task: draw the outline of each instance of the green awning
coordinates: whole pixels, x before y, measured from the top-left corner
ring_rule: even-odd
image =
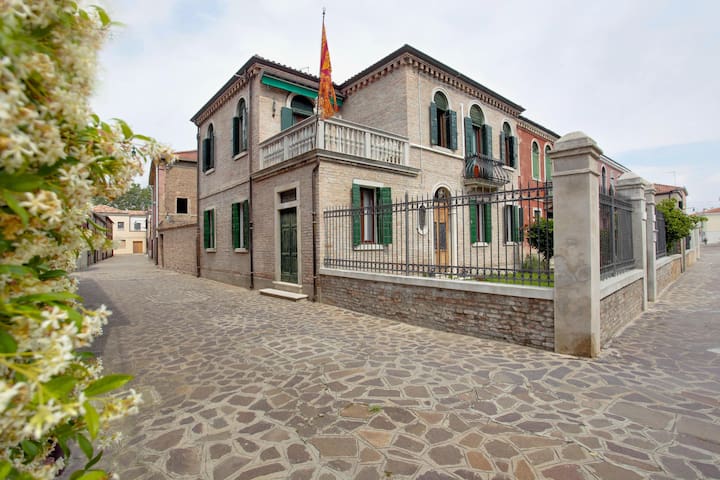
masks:
[[[317,98],[318,94],[317,90],[272,76],[271,75],[263,74],[261,81],[261,83],[269,86],[290,92],[302,95],[312,99]],[[338,104],[340,107],[343,103],[342,101],[338,96]]]

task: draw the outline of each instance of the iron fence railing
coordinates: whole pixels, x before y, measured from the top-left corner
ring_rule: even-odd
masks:
[[[667,251],[666,228],[664,215],[661,211],[657,210],[655,212],[655,221],[656,229],[655,227],[656,237],[656,258],[660,258],[665,256],[669,253]]]
[[[493,282],[553,286],[553,275],[550,260],[553,242],[552,217],[552,185],[537,183],[520,189],[455,195],[441,189],[433,196],[423,196],[390,201],[389,190],[357,187],[352,206],[327,209],[324,213],[324,245],[323,266],[329,268],[413,276],[462,279]]]
[[[635,262],[633,253],[632,218],[632,204],[613,195],[607,195],[599,193],[600,211],[600,272],[601,278],[609,278],[632,268]]]

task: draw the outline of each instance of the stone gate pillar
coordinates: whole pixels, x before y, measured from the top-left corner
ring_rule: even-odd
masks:
[[[556,144],[550,154],[553,166],[554,270],[555,352],[596,358],[601,348],[600,326],[600,253],[599,230],[599,175],[597,162],[602,152],[594,140],[580,131],[564,135]]]
[[[631,202],[633,208],[632,217],[632,227],[633,257],[635,261],[633,268],[645,270],[643,290],[642,309],[644,312],[647,308],[647,272],[645,271],[647,266],[647,233],[646,190],[651,184],[644,179],[633,172],[626,172],[618,180],[616,184],[616,195]]]
[[[650,184],[645,188],[646,222],[646,253],[647,257],[646,270],[647,301],[655,301],[657,296],[657,267],[656,262],[657,240],[656,238],[657,234],[655,204],[656,206],[654,185]]]

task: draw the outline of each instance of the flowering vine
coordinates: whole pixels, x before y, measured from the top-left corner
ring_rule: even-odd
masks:
[[[134,132],[122,119],[105,122],[92,113],[88,104],[94,82],[97,53],[112,24],[105,11],[98,7],[83,8],[71,0],[0,0],[0,479],[51,479],[62,469],[71,448],[77,445],[88,458],[84,466],[70,477],[74,480],[97,480],[110,477],[109,473],[93,468],[103,455],[93,445],[102,439],[111,420],[136,412],[141,397],[132,390],[116,393],[132,378],[125,375],[102,375],[102,362],[83,350],[101,333],[110,313],[104,306],[94,311],[85,307],[76,292],[76,280],[68,275],[82,250],[108,247],[102,229],[87,228],[93,196],[112,198],[127,190],[133,177],[142,172],[143,161],[173,161],[170,149]]]

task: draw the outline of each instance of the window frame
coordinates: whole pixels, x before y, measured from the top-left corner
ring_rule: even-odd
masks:
[[[391,188],[387,187],[380,183],[374,182],[353,181],[352,188],[352,209],[354,209],[352,227],[352,242],[354,250],[382,249],[393,242],[393,216],[392,207]],[[373,233],[368,235],[368,229]],[[366,225],[369,220],[370,225]]]
[[[215,142],[214,127],[213,123],[210,123],[206,131],[206,135],[203,141],[202,162],[202,169],[203,173],[208,174],[212,173],[215,169]]]
[[[125,222],[123,221],[118,221],[116,225],[117,225],[116,229],[119,231],[124,231],[125,229]]]
[[[189,214],[189,204],[190,206],[189,199],[186,197],[176,197],[176,208],[175,213],[178,214]],[[181,213],[179,206],[179,201],[184,199],[185,203],[185,211]]]
[[[549,155],[553,148],[548,144],[546,144],[544,150],[544,159],[545,171],[544,178],[546,182],[552,182],[552,163]]]
[[[541,179],[540,154],[539,144],[534,138],[531,143],[531,175],[532,179],[537,180]]]
[[[239,253],[244,253],[249,251],[249,199],[245,199],[231,204],[231,239],[234,252]]]
[[[216,227],[215,214],[216,210],[214,206],[203,210],[203,247],[206,252],[216,252]]]

